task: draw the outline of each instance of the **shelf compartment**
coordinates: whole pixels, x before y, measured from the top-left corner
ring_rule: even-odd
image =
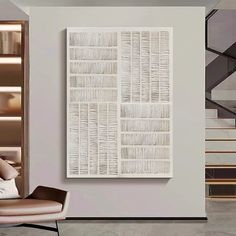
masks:
[[[21,31],[20,29],[16,30],[14,30],[13,25],[0,25],[0,54],[16,54],[20,55],[21,53],[21,40],[22,36]],[[15,29],[17,29],[16,27]]]
[[[21,116],[22,113],[21,108],[21,87],[0,87],[0,115],[1,117],[14,116]]]
[[[0,64],[0,86],[22,86],[23,84],[22,75],[23,77],[22,70],[22,65],[20,64]]]
[[[0,147],[0,158],[2,158],[2,159],[7,161],[10,164],[15,167],[19,167],[19,166],[21,162],[21,147]]]
[[[14,147],[21,146],[22,124],[20,117],[8,117],[7,116],[8,120],[6,120],[6,117],[0,117],[0,146],[3,147],[10,147],[8,146]],[[4,118],[5,120],[2,119]]]

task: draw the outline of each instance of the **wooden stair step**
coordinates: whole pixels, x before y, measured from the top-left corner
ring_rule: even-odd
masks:
[[[227,202],[229,200],[234,200],[235,202],[236,198],[236,195],[213,195],[211,196],[207,196],[206,200],[207,199],[212,200],[212,199],[217,200],[226,200],[227,198]]]
[[[221,129],[219,130],[224,129],[231,129],[235,130],[236,128],[236,127],[215,127],[209,128],[211,127],[207,128],[209,127],[204,128],[207,130],[210,130]]]
[[[206,182],[204,182],[208,185],[236,185],[236,179],[219,179],[216,178],[212,179],[206,179]]]
[[[235,138],[229,139],[231,138],[225,139],[227,138],[223,139],[216,138],[213,138],[209,139],[205,139],[205,141],[236,141],[236,138]]]
[[[236,169],[236,164],[234,165],[206,165],[205,168],[208,169]]]
[[[236,151],[229,151],[223,150],[225,151],[214,150],[216,151],[212,150],[210,151],[205,151],[205,153],[236,153]]]

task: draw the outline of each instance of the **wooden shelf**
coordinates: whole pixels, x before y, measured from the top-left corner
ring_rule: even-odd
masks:
[[[10,21],[12,22],[1,22],[0,25],[0,32],[22,32],[22,26],[20,22],[18,23],[19,22],[14,22]]]
[[[21,55],[19,54],[4,54],[0,53],[0,58],[7,58],[5,57],[10,58],[21,58]]]
[[[3,113],[4,112],[0,113],[0,118],[3,117],[3,118],[6,117],[21,117],[22,115],[22,111],[20,109],[16,109],[18,110],[7,111]]]
[[[20,147],[21,149],[21,146],[0,146],[0,151],[7,150],[9,150],[9,147],[11,147],[13,151],[15,151],[19,149]]]
[[[21,116],[0,116],[0,123],[2,121],[6,122],[10,121],[8,122],[13,121],[21,121],[22,120]]]
[[[15,152],[16,148],[21,148],[21,146],[19,145],[0,145],[0,153],[2,148],[4,150],[9,148],[9,151],[12,147],[13,152],[14,150]]]
[[[0,86],[0,93],[21,93],[21,86]]]
[[[0,57],[0,64],[14,64],[12,65],[17,64],[21,64],[22,62],[22,58],[20,57],[7,57],[3,56],[5,57]]]

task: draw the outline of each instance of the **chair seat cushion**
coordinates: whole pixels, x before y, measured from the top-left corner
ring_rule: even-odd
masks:
[[[29,215],[48,214],[57,213],[62,211],[62,204],[58,202],[54,201],[47,200],[29,199],[13,199],[11,200],[0,200],[0,216],[18,216]]]

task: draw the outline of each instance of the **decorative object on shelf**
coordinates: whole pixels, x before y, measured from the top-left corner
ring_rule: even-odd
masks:
[[[13,98],[14,98],[14,96],[8,93],[0,93],[0,114],[3,113],[5,113],[9,106],[9,100]]]
[[[10,164],[17,165],[15,164],[20,164],[21,162],[21,148],[19,147],[0,147],[0,158],[6,161]]]
[[[21,50],[21,33],[17,32],[0,32],[0,53],[3,54],[12,54],[19,55]]]
[[[21,25],[10,25],[6,24],[0,26],[0,54],[7,54],[20,55],[21,51]]]
[[[153,27],[149,28],[134,27],[130,28],[67,28],[67,177],[72,178],[172,178],[172,61],[173,57],[172,42],[172,28],[161,28]]]
[[[12,92],[4,92],[0,90],[0,115],[6,114],[9,115],[13,114],[17,115],[21,114],[21,94],[19,91],[18,93]]]

